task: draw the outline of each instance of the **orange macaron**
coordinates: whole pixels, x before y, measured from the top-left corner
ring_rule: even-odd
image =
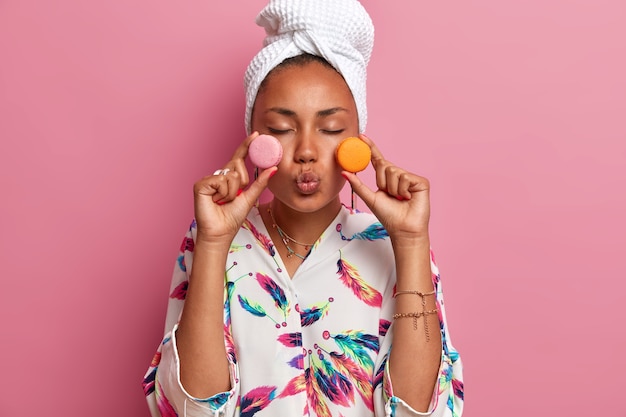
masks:
[[[371,149],[366,143],[359,138],[355,137],[348,137],[341,142],[336,149],[336,159],[343,170],[354,173],[359,172],[365,169],[371,160]]]

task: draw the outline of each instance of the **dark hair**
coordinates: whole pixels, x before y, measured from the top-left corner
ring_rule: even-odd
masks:
[[[269,78],[273,75],[285,69],[295,67],[301,67],[313,62],[319,63],[326,67],[331,69],[336,70],[327,60],[322,57],[313,54],[303,53],[303,54],[288,58],[284,60],[270,71],[261,83],[257,92],[257,96],[265,87]]]

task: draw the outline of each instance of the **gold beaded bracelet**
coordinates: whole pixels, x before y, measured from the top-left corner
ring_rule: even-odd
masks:
[[[428,321],[426,316],[428,315],[437,313],[439,311],[437,309],[429,310],[425,310],[426,306],[426,302],[425,297],[427,296],[436,295],[436,290],[427,293],[423,293],[419,291],[415,290],[407,290],[403,291],[396,291],[393,296],[395,298],[399,295],[403,295],[407,294],[416,295],[420,296],[421,302],[422,312],[401,313],[397,313],[393,315],[393,319],[404,318],[413,318],[413,326],[414,330],[417,330],[417,319],[420,317],[424,317],[424,330],[426,337],[426,341],[430,340],[429,334],[429,330]]]
[[[424,317],[424,329],[426,336],[426,340],[429,341],[430,339],[429,334],[429,330],[426,316],[429,315],[438,313],[438,309],[431,309],[433,310],[428,310],[420,312],[401,313],[397,313],[392,316],[394,320],[402,318],[413,318],[413,326],[414,330],[417,330],[417,319],[420,317]]]

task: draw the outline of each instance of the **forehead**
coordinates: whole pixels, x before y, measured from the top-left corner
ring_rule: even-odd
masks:
[[[312,62],[302,65],[293,65],[282,68],[270,74],[263,84],[263,88],[259,90],[255,104],[255,110],[260,110],[259,108],[283,107],[295,110],[306,110],[317,111],[329,108],[338,107],[348,108],[356,112],[356,108],[352,94],[343,77],[335,70],[316,62]]]

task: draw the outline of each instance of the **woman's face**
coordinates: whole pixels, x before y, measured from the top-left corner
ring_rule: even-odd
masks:
[[[358,116],[353,97],[342,76],[333,69],[329,68],[318,62],[286,67],[270,75],[257,96],[252,115],[252,129],[260,133],[274,136],[281,142],[283,149],[283,157],[278,166],[278,171],[270,180],[269,187],[276,199],[293,209],[302,212],[313,212],[328,206],[332,203],[339,203],[339,194],[345,182],[335,158],[335,150],[340,141],[351,136],[358,136]]]

